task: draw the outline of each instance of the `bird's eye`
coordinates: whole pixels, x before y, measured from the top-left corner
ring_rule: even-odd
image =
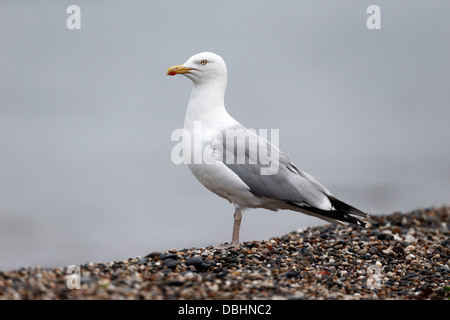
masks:
[[[207,60],[203,60],[199,62],[201,63],[199,64],[203,65],[206,65],[207,64]]]

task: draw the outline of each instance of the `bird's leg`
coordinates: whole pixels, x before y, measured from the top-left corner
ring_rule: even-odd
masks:
[[[242,212],[240,208],[236,208],[234,215],[234,223],[233,230],[231,246],[237,246],[239,243],[239,239],[240,227],[242,216]]]

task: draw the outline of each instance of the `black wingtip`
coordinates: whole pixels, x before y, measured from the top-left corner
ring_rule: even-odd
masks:
[[[334,210],[323,210],[318,208],[307,206],[302,206],[290,201],[286,201],[286,203],[297,208],[302,212],[306,213],[309,212],[315,216],[334,223],[346,223],[365,228],[369,228],[369,225],[363,221],[351,215],[352,214],[361,215],[348,211],[344,211],[337,208]],[[364,218],[367,218],[369,216],[367,214],[362,212],[355,208],[355,209],[364,214]]]
[[[368,214],[338,199],[333,196],[326,194],[332,205],[337,210],[350,213],[350,214],[359,216],[364,218],[368,218]]]

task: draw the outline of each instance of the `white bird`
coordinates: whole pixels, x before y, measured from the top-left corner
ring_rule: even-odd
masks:
[[[231,245],[237,246],[239,242],[239,233],[243,210],[247,208],[264,208],[275,211],[279,209],[288,209],[317,217],[335,224],[366,226],[364,222],[351,215],[367,218],[368,214],[337,199],[311,175],[298,169],[279,149],[264,138],[257,135],[254,130],[248,130],[227,113],[224,100],[227,83],[227,69],[224,60],[218,55],[208,52],[203,52],[190,57],[184,64],[171,67],[167,70],[167,75],[181,74],[192,80],[194,85],[187,108],[184,125],[185,135],[183,139],[185,161],[194,175],[206,188],[233,203],[235,207],[233,232]],[[269,151],[271,162],[263,161],[260,151]],[[199,151],[194,147],[199,145],[202,159],[196,158]],[[232,140],[226,136],[233,133]],[[252,149],[252,143],[258,147]],[[270,172],[271,165],[275,169]],[[268,171],[263,173],[264,168]]]

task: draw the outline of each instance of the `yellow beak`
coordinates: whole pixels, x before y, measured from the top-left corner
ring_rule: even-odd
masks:
[[[191,68],[185,67],[182,65],[177,65],[169,68],[166,73],[168,75],[175,76],[173,75],[180,74],[189,73],[190,71],[194,69],[195,68]]]

